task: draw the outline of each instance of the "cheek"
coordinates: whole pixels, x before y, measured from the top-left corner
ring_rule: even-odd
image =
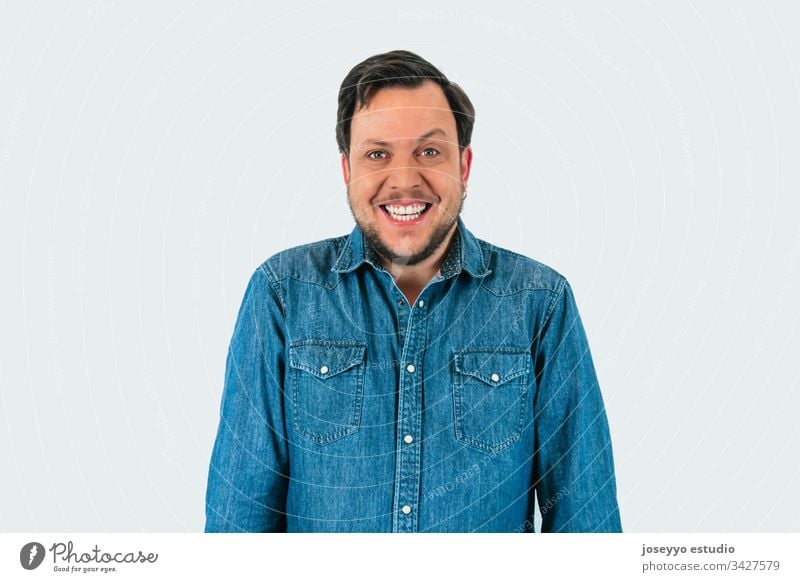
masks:
[[[450,172],[444,173],[445,172],[435,175],[430,182],[436,191],[442,198],[442,204],[449,204],[455,196],[460,196],[461,188],[462,190],[460,175]]]
[[[381,182],[370,176],[363,176],[353,175],[350,180],[349,187],[352,195],[360,201],[367,202],[376,194]]]
[[[373,195],[372,191],[370,189],[368,184],[362,181],[351,181],[348,188],[349,190],[349,197],[351,205],[363,208],[370,206]]]

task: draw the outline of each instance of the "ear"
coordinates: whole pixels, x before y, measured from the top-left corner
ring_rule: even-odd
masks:
[[[344,181],[346,186],[349,184],[350,174],[350,170],[348,154],[342,153],[341,156],[341,163]]]
[[[466,189],[470,173],[473,156],[473,152],[471,146],[468,146],[462,151],[460,159],[461,181]]]

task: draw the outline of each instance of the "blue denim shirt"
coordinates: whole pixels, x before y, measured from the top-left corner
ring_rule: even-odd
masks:
[[[220,421],[209,469],[205,531],[374,532],[532,532],[537,496],[544,532],[621,532],[608,424],[587,341],[570,286],[563,276],[541,263],[475,238],[459,218],[457,231],[440,270],[411,306],[356,225],[351,234],[292,248],[272,256],[255,270],[246,290],[228,352]]]

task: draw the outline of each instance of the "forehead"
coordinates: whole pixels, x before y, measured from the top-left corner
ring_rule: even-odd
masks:
[[[439,85],[430,80],[415,88],[393,87],[380,89],[372,95],[367,107],[356,109],[351,122],[351,141],[356,144],[366,139],[384,139],[406,137],[417,137],[435,127],[442,128],[452,141],[456,141],[456,125],[454,116],[444,93]]]

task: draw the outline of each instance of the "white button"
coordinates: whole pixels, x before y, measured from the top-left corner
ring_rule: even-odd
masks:
[[[419,308],[424,306],[424,300],[420,300],[418,303]]]
[[[412,364],[408,364],[407,369],[407,370],[409,373],[413,373],[415,370],[415,366]]]
[[[411,513],[411,507],[407,505],[404,505],[401,510],[403,513],[407,515]]]
[[[491,380],[494,382],[498,382],[500,380],[500,376],[496,373],[493,373],[491,376]]]
[[[414,441],[412,440],[414,440],[412,435],[405,435],[404,440],[405,443],[410,444]]]
[[[320,373],[323,374],[327,374],[329,370],[329,369],[327,366],[323,365],[320,369]]]

